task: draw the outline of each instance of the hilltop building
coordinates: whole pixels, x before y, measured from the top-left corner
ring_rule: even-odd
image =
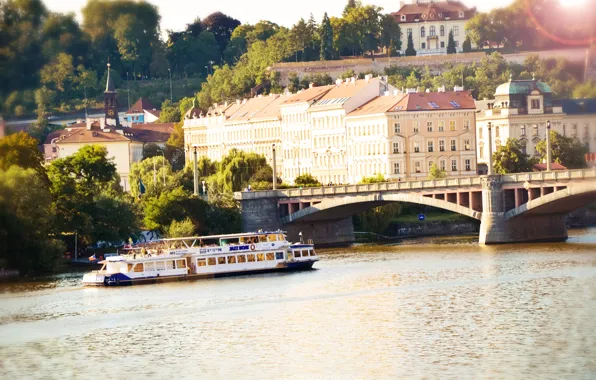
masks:
[[[154,106],[150,101],[145,98],[141,97],[127,110],[124,116],[126,123],[130,126],[134,123],[153,123],[159,121],[161,111]]]
[[[412,34],[413,45],[418,55],[446,54],[450,31],[453,32],[457,52],[463,51],[463,43],[466,37],[465,28],[466,22],[477,14],[476,9],[466,7],[462,2],[449,0],[445,1],[427,0],[411,0],[409,1],[401,1],[401,6],[399,10],[391,14],[400,26],[402,34],[402,55],[407,47],[408,35]]]

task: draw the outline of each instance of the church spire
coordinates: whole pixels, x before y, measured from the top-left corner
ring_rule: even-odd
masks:
[[[108,61],[107,68],[108,68],[107,77],[106,89],[105,92],[115,92],[115,89],[112,78],[111,79],[110,70],[111,65]]]

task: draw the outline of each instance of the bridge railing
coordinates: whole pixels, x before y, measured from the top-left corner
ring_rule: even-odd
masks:
[[[510,183],[540,181],[555,181],[590,178],[596,178],[596,168],[591,169],[587,169],[567,170],[544,172],[519,173],[507,174],[503,175],[502,179],[504,183]]]

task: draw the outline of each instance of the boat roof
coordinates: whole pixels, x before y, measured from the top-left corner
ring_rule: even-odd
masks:
[[[272,231],[250,232],[246,233],[226,234],[219,235],[199,236],[190,237],[174,238],[170,238],[162,239],[159,241],[170,241],[193,240],[204,240],[213,239],[245,237],[274,234],[286,233],[286,231],[279,230],[277,231]]]

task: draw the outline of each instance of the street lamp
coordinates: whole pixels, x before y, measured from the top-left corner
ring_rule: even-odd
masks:
[[[276,190],[277,186],[276,167],[276,155],[275,144],[272,144],[272,154],[273,172],[273,185],[272,189],[275,190]]]
[[[547,121],[546,140],[546,148],[547,158],[546,156],[547,164],[547,171],[551,171],[552,169],[551,165],[552,167],[551,160],[552,162],[551,153],[551,140],[550,135],[551,125],[550,120]]]
[[[193,180],[194,190],[194,195],[197,195],[198,197],[198,170],[197,151],[197,147],[195,146],[193,146],[194,151],[193,156],[194,154],[194,176]]]
[[[330,145],[325,152],[328,158],[327,160],[328,162],[328,177],[329,181],[327,182],[331,183],[331,159],[332,153]]]
[[[170,99],[171,103],[173,103],[172,88],[172,81],[171,70],[172,69],[168,68],[169,75],[170,87]]]
[[[493,175],[493,168],[492,139],[492,123],[488,121],[488,138],[489,154],[488,175]]]

